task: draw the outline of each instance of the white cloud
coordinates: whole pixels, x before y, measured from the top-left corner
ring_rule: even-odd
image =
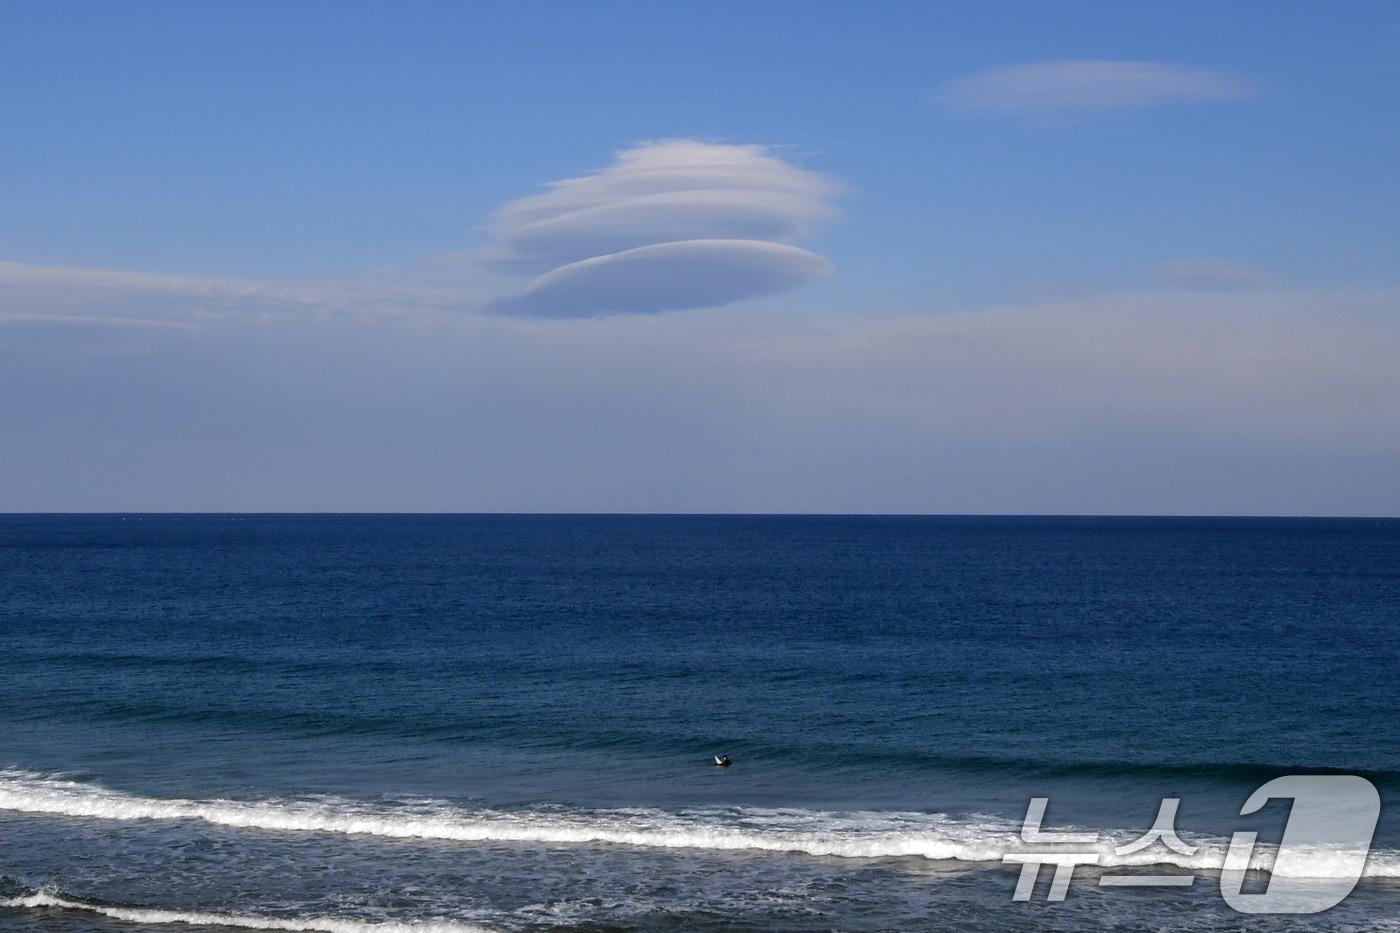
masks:
[[[1257,94],[1256,84],[1242,76],[1217,70],[1153,62],[1105,60],[1062,60],[996,68],[960,78],[945,84],[936,96],[939,101],[956,109],[1029,115],[1036,114],[1130,109],[1185,101],[1211,101],[1237,99]]]
[[[594,174],[553,183],[546,192],[508,203],[493,214],[491,229],[500,265],[543,273],[521,293],[492,303],[488,309],[526,314],[584,316],[623,311],[636,313],[713,306],[814,281],[830,271],[825,260],[784,244],[806,233],[831,214],[838,187],[824,175],[792,166],[761,146],[713,144],[685,139],[644,144],[617,154],[615,164]]]
[[[554,182],[542,193],[507,203],[491,215],[489,247],[431,256],[404,268],[374,270],[330,283],[279,283],[220,276],[186,275],[0,262],[0,320],[16,322],[61,317],[71,323],[159,324],[173,320],[201,323],[225,317],[252,319],[345,313],[437,315],[479,311],[546,317],[580,317],[712,307],[810,284],[831,273],[829,261],[789,244],[831,215],[838,186],[824,175],[792,166],[763,147],[672,140],[645,144],[620,152],[613,165],[591,175]]]
[[[832,271],[829,261],[792,245],[745,239],[698,239],[649,245],[575,262],[555,269],[537,278],[524,293],[500,300],[489,309],[503,312],[554,317],[581,317],[612,313],[643,313],[725,305],[744,298],[776,293],[822,279]]]
[[[798,235],[801,223],[815,206],[796,202],[788,195],[758,190],[724,189],[703,191],[673,191],[629,197],[517,225],[504,232],[504,240],[514,260],[530,266],[550,266],[648,245],[690,239],[723,238],[782,240]]]

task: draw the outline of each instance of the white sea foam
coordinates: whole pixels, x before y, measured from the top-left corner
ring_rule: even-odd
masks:
[[[0,908],[50,908],[95,913],[120,921],[150,925],[175,924],[212,926],[275,931],[314,931],[318,933],[490,933],[481,927],[441,921],[407,922],[375,922],[322,917],[282,918],[198,911],[184,911],[131,907],[111,906],[70,899],[43,891],[33,894],[9,898],[0,898]]]
[[[0,771],[0,809],[94,819],[198,821],[221,826],[284,832],[310,832],[477,843],[598,844],[673,849],[781,852],[854,859],[907,858],[955,862],[1000,862],[1008,852],[1025,851],[1014,823],[989,817],[954,818],[947,815],[888,811],[842,812],[788,809],[724,808],[682,810],[542,808],[518,811],[467,809],[441,802],[368,803],[342,799],[201,800],[137,796],[89,784],[18,771]],[[1219,870],[1224,865],[1227,839],[1190,838],[1198,848],[1192,855],[1180,855],[1157,846],[1122,857],[1113,851],[1137,833],[1104,833],[1097,847],[1099,865],[1107,867],[1165,865],[1195,870]],[[1303,877],[1325,878],[1349,875],[1345,853],[1318,847],[1307,858]],[[1373,851],[1365,874],[1372,877],[1400,877],[1400,851]],[[1268,871],[1273,861],[1273,851],[1260,845],[1250,867]]]

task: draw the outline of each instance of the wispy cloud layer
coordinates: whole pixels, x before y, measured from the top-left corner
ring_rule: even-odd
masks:
[[[39,327],[0,333],[0,436],[5,439],[0,508],[259,509],[1051,512],[1397,514],[1400,429],[1392,402],[1400,393],[1400,294],[1390,291],[1264,289],[1247,292],[1148,290],[944,313],[889,314],[862,308],[795,315],[759,308],[583,321],[452,314],[424,317],[276,315],[257,328],[223,316],[202,330]]]
[[[506,204],[493,215],[491,229],[502,266],[539,273],[523,292],[494,302],[488,310],[532,315],[579,317],[621,312],[641,313],[720,305],[809,283],[828,275],[832,266],[822,258],[787,243],[808,232],[832,213],[837,186],[826,176],[790,165],[761,146],[716,144],[687,140],[672,140],[642,145],[619,153],[613,165],[594,174],[553,183],[546,192]]]
[[[1262,288],[1273,283],[1273,277],[1268,270],[1252,265],[1208,259],[1189,259],[1165,262],[1158,266],[1157,275],[1164,284],[1170,287],[1202,291],[1232,291]]]
[[[187,324],[231,314],[246,318],[264,313],[308,312],[322,307],[326,299],[323,288],[301,288],[230,277],[184,275],[0,262],[0,321],[34,321],[46,319],[116,324]]]
[[[1257,93],[1257,84],[1245,77],[1224,71],[1154,62],[1113,60],[1063,60],[993,68],[945,83],[936,96],[940,102],[954,109],[1024,115],[1120,110],[1189,101],[1219,101],[1248,97]]]

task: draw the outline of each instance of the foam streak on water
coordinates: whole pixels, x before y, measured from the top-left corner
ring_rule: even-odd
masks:
[[[46,908],[93,913],[124,922],[151,925],[179,924],[277,931],[306,931],[310,933],[489,933],[484,928],[448,922],[397,923],[393,922],[362,922],[353,920],[318,917],[296,918],[280,918],[197,911],[183,911],[106,905],[71,899],[43,891],[30,895],[0,899],[0,907],[9,908],[38,909]]]

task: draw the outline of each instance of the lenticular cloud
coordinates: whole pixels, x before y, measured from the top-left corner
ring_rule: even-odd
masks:
[[[491,229],[504,267],[535,276],[522,292],[495,301],[491,311],[546,317],[584,317],[615,313],[645,313],[722,305],[745,298],[775,293],[819,280],[831,273],[827,260],[790,244],[831,214],[835,185],[825,176],[790,165],[759,146],[720,145],[691,141],[667,141],[644,145],[619,153],[615,164],[595,174],[553,183],[548,191],[506,204],[493,215]]]

